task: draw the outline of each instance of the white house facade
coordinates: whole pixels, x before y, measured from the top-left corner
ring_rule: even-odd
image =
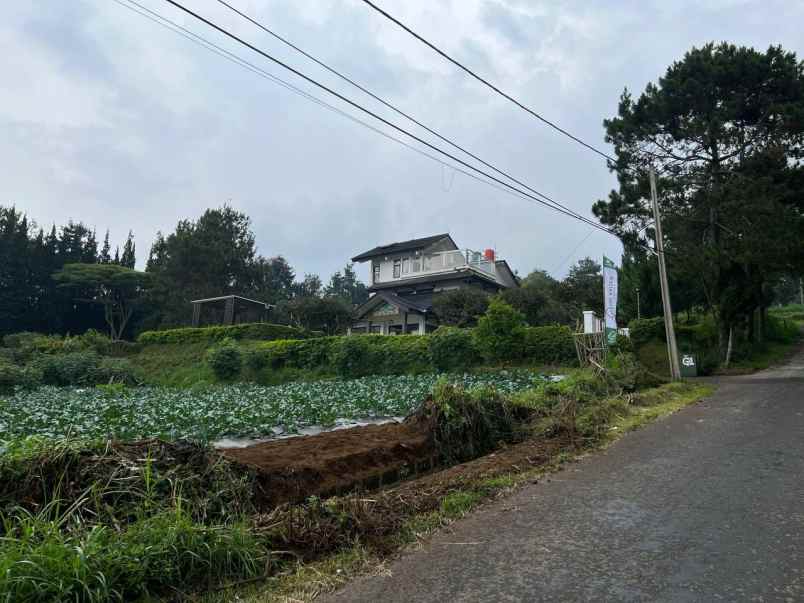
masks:
[[[493,250],[487,249],[483,252],[458,248],[449,233],[375,247],[352,258],[352,262],[371,262],[369,291],[373,294],[369,300],[357,309],[350,333],[403,334],[424,334],[437,328],[437,320],[432,311],[433,298],[442,292],[458,288],[473,287],[493,293],[505,288],[518,286],[518,281],[505,260],[498,259]]]

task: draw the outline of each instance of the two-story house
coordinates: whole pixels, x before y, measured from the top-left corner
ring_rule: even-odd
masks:
[[[464,287],[475,287],[493,293],[505,288],[518,286],[518,281],[505,260],[496,258],[494,250],[488,249],[482,252],[458,248],[449,233],[375,247],[353,257],[352,262],[371,262],[369,291],[374,295],[356,310],[350,333],[404,334],[409,333],[424,334],[437,328],[437,320],[432,311],[433,298],[441,292]]]

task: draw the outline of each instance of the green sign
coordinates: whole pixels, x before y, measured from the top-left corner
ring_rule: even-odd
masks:
[[[680,353],[680,361],[681,377],[697,377],[697,359],[695,355],[690,353]]]

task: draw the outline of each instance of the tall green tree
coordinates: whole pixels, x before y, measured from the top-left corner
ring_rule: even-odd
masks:
[[[252,290],[254,281],[255,239],[248,216],[225,205],[217,209],[208,209],[197,221],[183,220],[178,223],[174,232],[166,236],[158,234],[149,254],[146,271],[154,276],[152,299],[160,314],[159,322],[164,325],[187,324],[190,319],[189,300],[231,294],[240,294]]]
[[[650,83],[636,101],[627,90],[622,95],[617,116],[604,122],[608,141],[614,144],[619,188],[592,208],[601,221],[618,231],[630,248],[656,237],[650,223],[648,168],[654,168],[660,175],[659,183],[667,259],[671,272],[683,267],[689,279],[695,279],[718,323],[721,349],[725,353],[729,331],[755,308],[763,308],[768,277],[778,272],[782,246],[788,249],[793,238],[801,235],[800,212],[791,201],[789,186],[797,182],[804,130],[804,70],[794,54],[773,46],[764,52],[725,43],[694,48],[679,61],[672,64],[657,84]],[[763,224],[773,223],[771,235],[751,226],[754,215],[764,215]],[[772,167],[773,175],[760,184],[758,166]],[[784,242],[765,253],[765,243]]]
[[[63,287],[75,292],[77,301],[82,303],[97,304],[103,308],[103,315],[109,329],[112,341],[120,340],[137,306],[145,296],[146,291],[151,279],[151,275],[122,266],[110,264],[88,264],[72,263],[65,266],[53,275],[53,279]]]
[[[346,300],[353,305],[358,305],[363,303],[368,300],[369,294],[366,285],[360,281],[355,271],[352,263],[348,263],[342,272],[338,271],[334,273],[324,291],[326,296],[335,297],[339,297]]]

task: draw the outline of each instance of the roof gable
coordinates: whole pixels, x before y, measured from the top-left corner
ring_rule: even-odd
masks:
[[[445,233],[436,235],[378,246],[351,258],[351,262],[363,262],[376,257],[409,251],[414,251],[426,248],[444,239],[449,239],[455,249],[457,248],[449,233]]]

